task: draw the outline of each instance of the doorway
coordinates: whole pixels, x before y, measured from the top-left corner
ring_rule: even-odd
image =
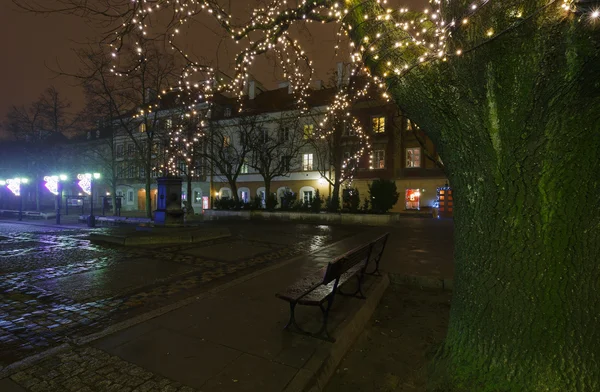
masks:
[[[141,211],[145,211],[146,207],[146,201],[145,196],[146,194],[145,189],[139,189],[137,193],[138,210]]]

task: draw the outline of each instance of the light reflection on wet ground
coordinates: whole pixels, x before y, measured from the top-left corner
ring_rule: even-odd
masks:
[[[90,243],[86,238],[91,231],[107,231],[111,229],[65,229],[0,222],[0,365],[5,365],[44,349],[60,344],[71,338],[88,335],[114,323],[192,295],[214,285],[254,270],[264,264],[286,260],[297,255],[310,252],[360,231],[359,227],[343,227],[243,222],[231,224],[232,237],[195,244],[133,247],[103,246]]]

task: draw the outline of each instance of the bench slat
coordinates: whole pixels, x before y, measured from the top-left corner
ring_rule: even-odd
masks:
[[[299,299],[298,303],[305,305],[318,305],[324,302],[327,298],[332,292],[335,282],[335,280],[326,285],[321,285],[312,290],[312,291]],[[342,286],[346,282],[354,276],[364,267],[364,263],[359,263],[351,268],[341,275],[339,280],[338,287]]]
[[[348,270],[358,264],[364,263],[367,258],[369,257],[371,249],[371,243],[368,243],[352,250],[341,257],[329,263],[325,274],[323,278],[323,284],[328,284],[337,279],[337,277],[342,275]]]
[[[308,276],[297,281],[283,291],[276,294],[276,297],[284,300],[290,302],[297,302],[304,295],[317,287],[321,285],[324,269],[321,269],[312,275]]]

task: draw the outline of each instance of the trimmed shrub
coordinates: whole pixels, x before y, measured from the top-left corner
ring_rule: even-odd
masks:
[[[296,201],[297,195],[288,188],[284,191],[284,192],[281,198],[281,209],[284,210],[289,210],[293,208]]]
[[[395,182],[393,181],[382,179],[378,179],[369,184],[369,192],[372,211],[376,213],[385,213],[391,209],[395,205],[398,200],[399,194],[397,190]]]
[[[367,198],[365,197],[362,209],[363,214],[364,213],[368,213],[370,209],[370,203],[369,198]]]
[[[321,209],[323,203],[323,199],[322,201],[319,190],[316,190],[315,196],[311,202],[310,209],[314,212],[319,213]]]
[[[360,199],[359,190],[355,188],[346,188],[343,192],[343,209],[348,211],[354,213],[358,212],[360,208]]]

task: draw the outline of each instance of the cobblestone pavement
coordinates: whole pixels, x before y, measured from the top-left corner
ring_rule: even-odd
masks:
[[[54,391],[58,392],[75,391],[85,392],[94,391],[137,392],[154,391],[177,392],[192,392],[196,390],[179,383],[154,374],[144,369],[105,352],[91,347],[85,347],[72,350],[49,358],[25,370],[11,376],[12,381],[32,392],[45,392]]]
[[[111,229],[65,229],[0,222],[0,368],[40,351],[101,330],[112,324],[198,293],[217,284],[254,270],[267,263],[275,263],[311,251],[356,233],[361,228],[310,225],[237,222],[228,224],[232,232],[232,237],[193,244],[162,246],[119,247],[93,244],[86,238],[91,231],[106,231]]]

